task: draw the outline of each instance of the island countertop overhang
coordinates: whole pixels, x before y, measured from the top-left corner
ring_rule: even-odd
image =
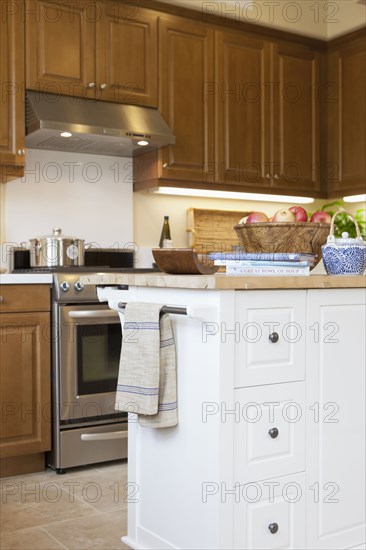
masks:
[[[114,285],[124,285],[142,287],[212,290],[254,290],[277,289],[309,289],[354,288],[366,288],[366,275],[336,276],[320,275],[298,276],[247,276],[228,276],[224,274],[206,275],[174,275],[163,273],[148,273],[144,274],[122,273],[103,273],[90,275],[84,274],[80,276],[81,283],[105,286]]]

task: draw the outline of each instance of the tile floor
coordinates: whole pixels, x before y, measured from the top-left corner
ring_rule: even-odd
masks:
[[[0,483],[0,546],[1,550],[54,550],[58,549],[81,550],[115,550],[129,548],[119,540],[127,533],[127,460],[69,469],[64,475],[57,475],[53,470],[16,477],[1,478]]]

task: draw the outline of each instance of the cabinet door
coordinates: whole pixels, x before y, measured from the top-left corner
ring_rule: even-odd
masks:
[[[108,1],[98,3],[101,15],[98,19],[96,25],[96,79],[98,84],[97,97],[104,100],[157,107],[158,97],[158,68],[157,64],[158,52],[158,40],[157,36],[158,18],[156,13],[130,4],[108,0]]]
[[[212,85],[215,87],[213,69],[213,32],[205,25],[198,22],[172,17],[161,18],[160,25],[160,107],[162,115],[171,128],[176,137],[176,144],[163,149],[161,156],[161,165],[159,177],[183,181],[209,182],[213,181],[215,171],[213,154],[214,132],[214,122]]]
[[[270,385],[250,388],[242,388],[235,391],[235,399],[236,407],[240,409],[239,421],[235,425],[234,474],[236,482],[242,483],[249,480],[267,479],[305,470],[305,383],[300,381],[295,383]]]
[[[366,38],[359,38],[330,53],[328,60],[328,66],[327,85],[325,91],[325,98],[328,116],[327,149],[327,182],[329,190],[332,195],[337,196],[341,193],[351,195],[365,192],[366,164],[366,100]]]
[[[2,407],[2,414],[0,426],[0,457],[4,458],[41,452],[50,449],[50,318],[49,313],[31,313],[17,314],[0,314],[0,335],[1,339],[0,356],[0,374],[1,378],[0,391]]]
[[[269,162],[270,141],[269,118],[269,85],[270,81],[269,62],[269,43],[260,38],[247,37],[240,32],[216,32],[215,50],[216,54],[216,77],[213,90],[216,100],[216,143],[217,181],[229,184],[243,184],[256,190],[260,187],[267,187],[271,181],[266,176],[270,173]]]
[[[319,112],[319,101],[318,97],[320,62],[319,54],[310,48],[293,44],[273,43],[273,50],[273,110],[272,114],[273,136],[273,165],[272,169],[273,187],[292,194],[309,193],[320,189]]]
[[[237,497],[234,508],[234,549],[239,550],[304,550],[305,546],[305,474],[295,474],[277,478],[269,479],[263,482],[248,483],[235,492]]]
[[[60,95],[95,97],[95,22],[100,16],[97,5],[87,0],[77,0],[70,2],[64,2],[60,0],[28,0],[26,14],[26,47],[27,61],[26,82],[27,88]]]
[[[235,355],[235,388],[259,385],[304,380],[305,376],[305,318],[306,296],[305,291],[299,290],[292,290],[286,291],[276,290],[276,292],[266,291],[247,291],[238,293],[236,312],[235,336],[236,340]]]
[[[308,292],[308,325],[310,329],[307,347],[307,393],[309,417],[307,423],[307,484],[308,488],[307,521],[307,548],[320,549],[339,549],[350,548],[365,541],[365,352],[366,314],[364,289],[350,289],[312,290]]]
[[[0,149],[1,181],[6,181],[12,177],[17,177],[21,175],[21,166],[24,162],[24,56],[24,35],[23,4],[22,0],[10,0],[4,8],[0,22],[0,53],[1,59],[0,70],[1,104]]]

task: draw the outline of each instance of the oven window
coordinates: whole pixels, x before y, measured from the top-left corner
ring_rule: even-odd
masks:
[[[78,372],[78,395],[84,395],[116,391],[120,357],[122,338],[120,323],[81,325],[77,326]]]

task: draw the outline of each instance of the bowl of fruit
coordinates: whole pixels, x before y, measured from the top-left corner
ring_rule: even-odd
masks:
[[[262,212],[252,212],[238,223],[234,227],[242,249],[248,252],[295,253],[309,253],[317,255],[317,261],[321,260],[322,252],[321,248],[326,242],[330,230],[331,216],[325,211],[315,212],[308,222],[308,214],[302,206],[294,206],[288,209],[279,209],[271,218]]]

